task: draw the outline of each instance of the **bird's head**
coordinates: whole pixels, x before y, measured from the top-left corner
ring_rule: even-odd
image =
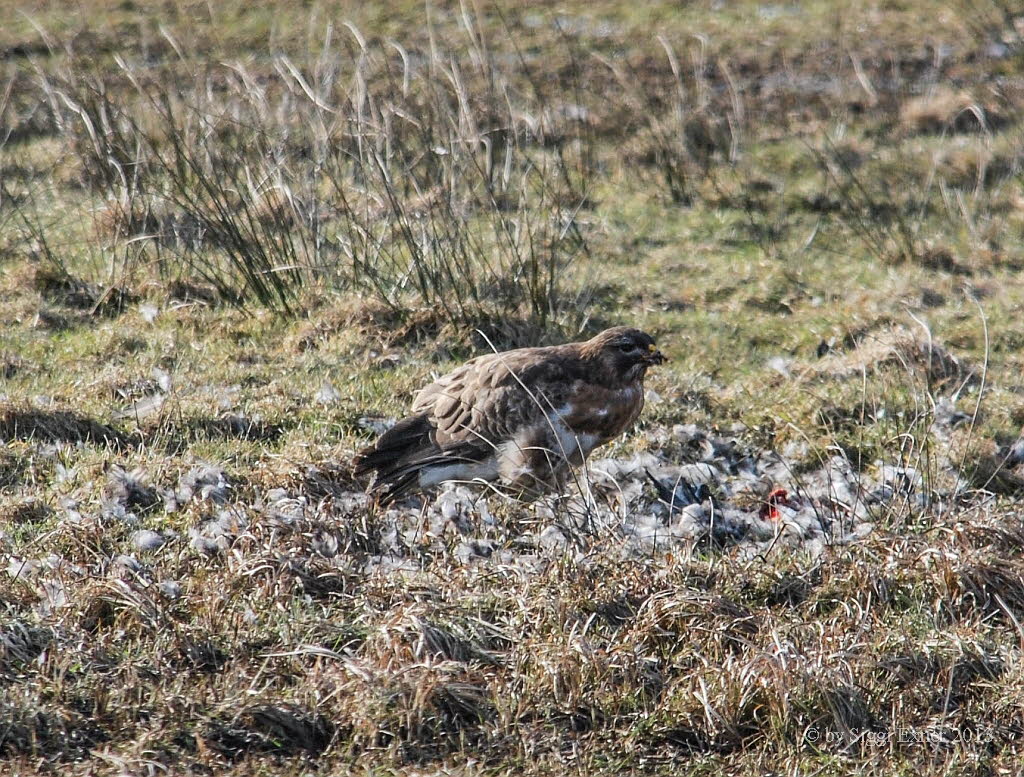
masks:
[[[638,329],[627,327],[616,327],[602,332],[583,344],[583,353],[585,357],[598,361],[608,375],[617,381],[629,383],[642,379],[649,367],[663,363],[668,360],[657,347],[653,338],[648,334]]]

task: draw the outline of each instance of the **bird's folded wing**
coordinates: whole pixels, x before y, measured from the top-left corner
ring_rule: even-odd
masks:
[[[519,431],[543,421],[545,417],[559,402],[566,389],[566,381],[558,380],[560,371],[557,362],[539,357],[538,348],[503,354],[491,354],[474,359],[421,390],[414,401],[413,411],[427,413],[436,430],[436,443],[443,449],[465,445],[492,448],[514,437]]]

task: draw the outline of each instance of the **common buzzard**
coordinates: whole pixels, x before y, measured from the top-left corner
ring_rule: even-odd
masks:
[[[617,327],[602,332],[588,341],[548,347],[525,348],[478,356],[417,392],[411,412],[355,457],[356,475],[375,475],[370,491],[382,505],[446,481],[492,481],[521,498],[532,498],[549,489],[562,487],[571,467],[581,465],[596,447],[603,445],[630,428],[638,418],[644,403],[643,379],[649,367],[666,361],[651,336],[635,328]]]

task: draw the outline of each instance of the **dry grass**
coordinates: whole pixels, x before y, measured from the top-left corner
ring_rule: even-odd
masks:
[[[945,131],[962,132],[982,132],[988,130],[991,123],[1004,121],[999,114],[988,111],[967,92],[958,92],[945,87],[938,87],[930,94],[908,100],[900,107],[900,120],[905,129],[916,132],[936,133]]]
[[[470,756],[495,763],[527,762],[530,774],[638,763],[667,771],[698,762],[755,770],[769,763],[809,764],[819,757],[925,766],[951,763],[984,746],[988,766],[1013,764],[1014,742],[1022,733],[1011,701],[1019,619],[1024,616],[1024,569],[1001,534],[1004,518],[990,510],[972,518],[970,535],[957,524],[934,524],[922,535],[880,533],[855,547],[831,550],[813,563],[780,557],[769,567],[723,557],[698,563],[661,558],[624,565],[598,551],[573,560],[550,555],[537,574],[512,576],[500,563],[453,567],[436,565],[411,573],[345,574],[342,570],[363,555],[356,549],[326,559],[305,543],[338,530],[330,510],[320,507],[315,516],[287,528],[253,521],[222,556],[204,560],[173,544],[131,565],[88,560],[100,535],[66,528],[52,539],[70,566],[57,583],[41,571],[6,584],[5,599],[68,596],[54,608],[54,631],[15,619],[3,631],[3,672],[12,678],[30,670],[51,700],[27,692],[9,698],[3,750],[16,763],[74,761],[106,741],[132,769],[149,760],[188,770],[311,756],[337,767],[358,758],[401,770]]]
[[[5,402],[0,408],[0,439],[7,443],[15,441],[27,441],[43,443],[72,443],[87,442],[126,448],[131,444],[130,438],[120,431],[70,410],[33,408]]]

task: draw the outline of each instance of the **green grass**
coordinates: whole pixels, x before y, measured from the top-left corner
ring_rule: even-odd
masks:
[[[1002,461],[1024,423],[1020,314],[1024,306],[1020,16],[1001,3],[586,3],[429,5],[383,3],[250,4],[0,3],[0,494],[0,562],[42,564],[24,577],[0,573],[0,770],[20,773],[427,774],[999,773],[1019,763],[1024,574],[1019,472]],[[650,450],[673,462],[691,460],[671,428],[692,423],[760,452],[782,451],[804,476],[838,454],[869,475],[892,463],[918,466],[941,507],[894,504],[858,542],[747,558],[739,549],[707,546],[623,560],[616,536],[582,536],[565,550],[523,547],[563,519],[493,501],[493,523],[473,529],[496,547],[489,560],[464,563],[457,520],[410,539],[405,568],[390,571],[373,551],[390,518],[350,502],[352,453],[372,438],[371,422],[401,416],[424,381],[495,342],[510,345],[565,341],[623,322],[649,329],[672,361],[648,379],[654,393],[637,431],[609,447],[615,457]],[[196,498],[168,511],[163,492],[206,463],[222,469],[231,485],[226,505]],[[142,473],[135,522],[116,516],[119,470]],[[190,536],[227,510],[237,525],[206,555]],[[104,87],[112,124],[95,142],[80,112],[101,109]],[[944,402],[974,419],[946,433],[931,425]],[[136,420],[130,408],[170,378],[163,404]],[[194,224],[240,229],[238,243],[193,237]],[[970,735],[969,743],[897,742],[898,733]],[[133,547],[136,529],[167,532],[167,544],[150,552]],[[943,108],[953,84],[986,118]],[[500,554],[536,556],[527,570]],[[403,96],[403,57],[414,64]]]

